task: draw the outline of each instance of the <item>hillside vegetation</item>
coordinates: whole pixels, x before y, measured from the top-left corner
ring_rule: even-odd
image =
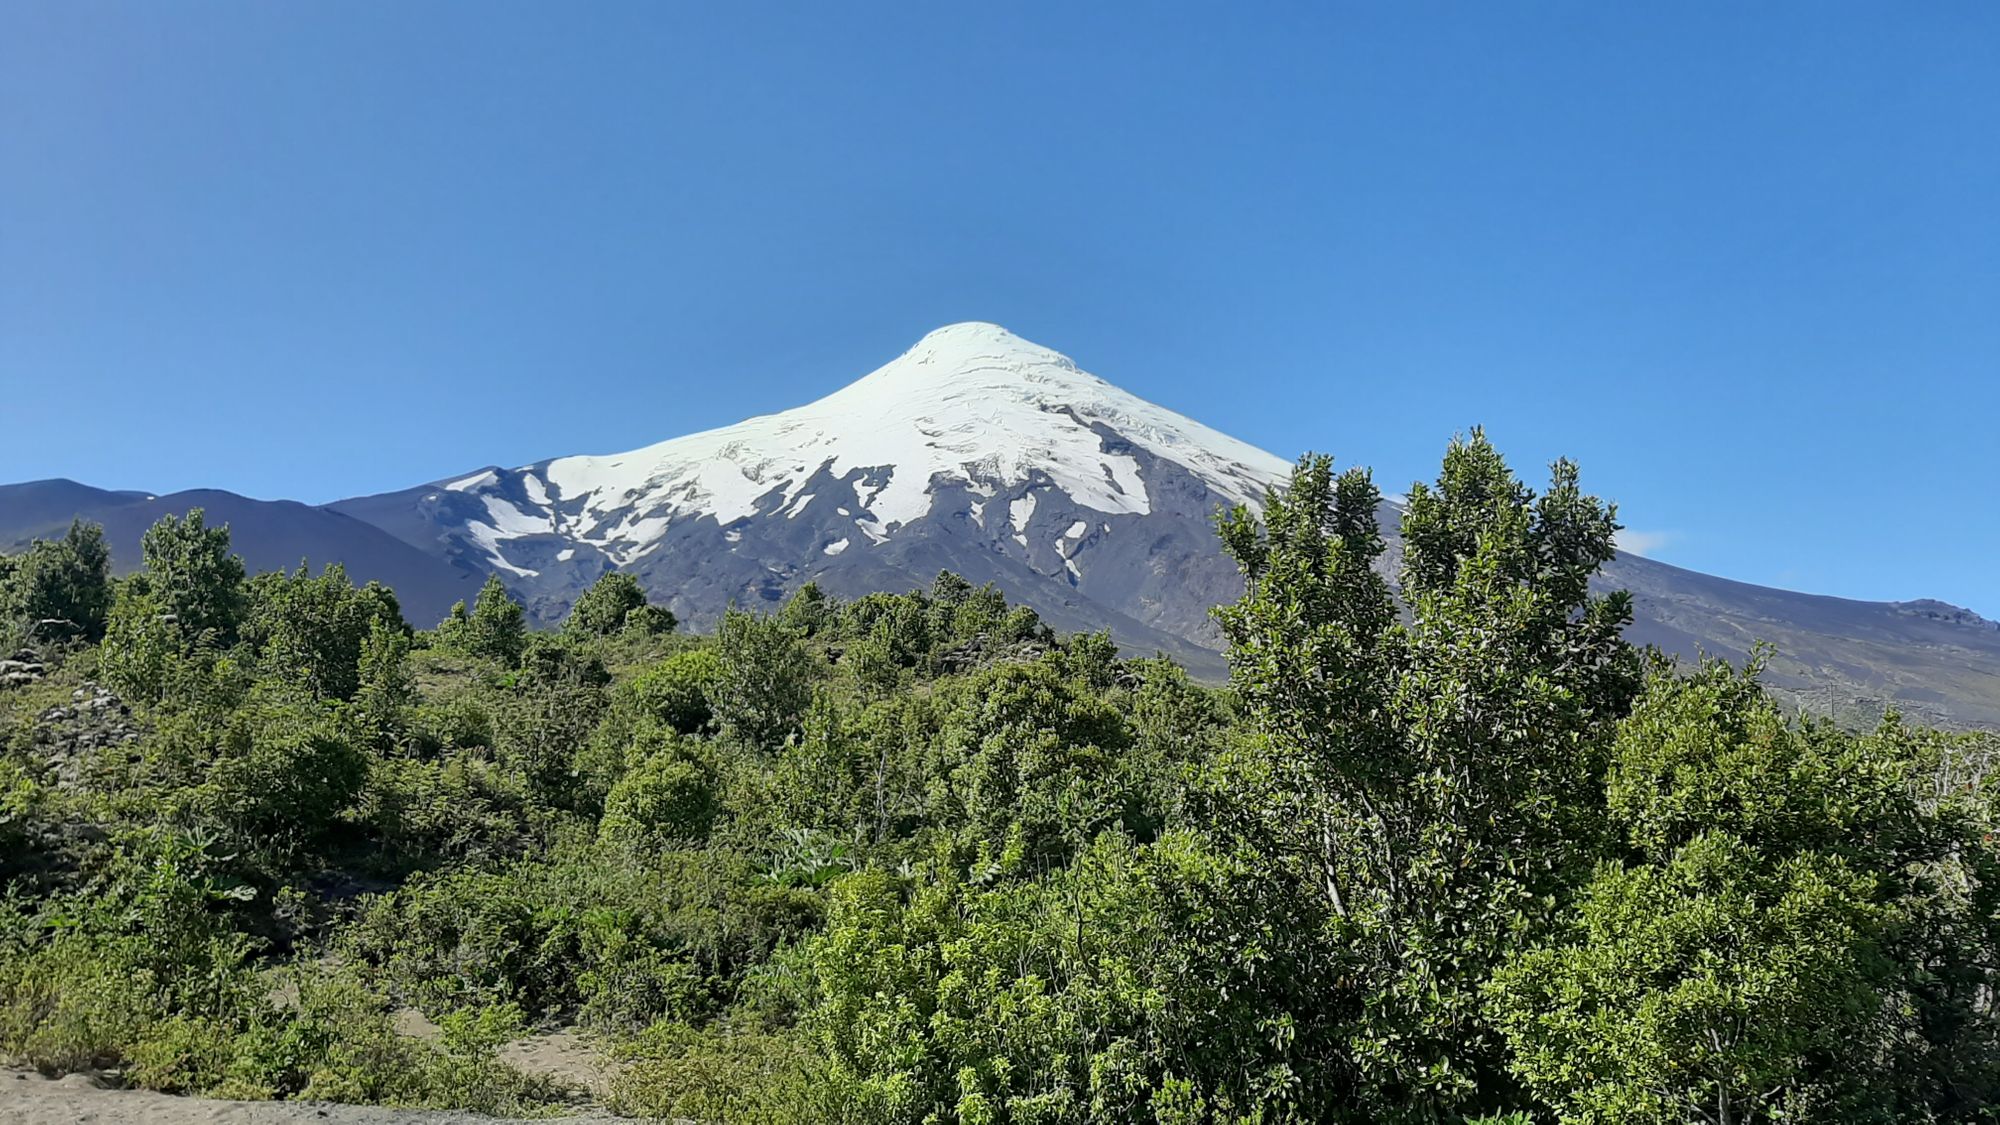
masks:
[[[628,1114],[727,1122],[1987,1122],[2000,1106],[2000,848],[1993,837],[1995,740],[1885,723],[1862,734],[1778,707],[1748,667],[1669,665],[1627,645],[1628,598],[1591,593],[1617,524],[1565,462],[1531,492],[1477,433],[1407,496],[1397,597],[1374,565],[1384,548],[1374,483],[1309,456],[1262,511],[1226,514],[1219,530],[1247,591],[1217,614],[1230,646],[1230,686],[1205,688],[1165,659],[1123,659],[1106,635],[1055,636],[1034,613],[945,572],[928,590],[836,600],[809,586],[771,615],[730,612],[711,636],[689,636],[626,575],[607,573],[555,631],[535,632],[497,581],[430,630],[412,631],[390,589],[354,586],[339,567],[250,576],[199,512],[152,527],[138,574],[112,581],[100,533],[87,524],[0,563],[0,1033],[0,1051],[50,1073],[112,1067],[137,1086],[234,1098],[304,1098],[529,1114],[561,1110],[576,1092],[501,1064],[495,1049],[527,1027],[583,1027],[624,1059],[610,1108]],[[438,1024],[432,1039],[397,1033],[404,1007]]]

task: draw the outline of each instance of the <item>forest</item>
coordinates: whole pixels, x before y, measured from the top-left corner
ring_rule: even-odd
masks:
[[[532,630],[499,581],[428,629],[406,622],[391,589],[353,583],[339,566],[250,575],[199,510],[154,525],[133,573],[114,578],[100,531],[83,523],[0,562],[0,1054],[52,1074],[91,1068],[162,1092],[559,1115],[581,1092],[502,1061],[501,1045],[533,1029],[576,1028],[620,1063],[608,1107],[619,1114],[701,1122],[1070,1123],[1978,1122],[2000,1116],[2000,873],[1993,735],[1919,729],[1891,715],[1859,731],[1785,709],[1759,688],[1757,667],[1672,661],[1624,641],[1630,598],[1592,587],[1619,524],[1566,461],[1530,488],[1478,432],[1450,444],[1434,481],[1411,486],[1393,539],[1372,477],[1308,455],[1261,509],[1224,512],[1217,525],[1245,592],[1215,615],[1228,645],[1229,683],[1204,686],[1166,659],[1125,656],[1103,635],[1056,636],[1029,610],[945,572],[926,589],[841,600],[807,584],[772,614],[733,611],[700,636],[614,571],[579,598],[560,629]],[[401,1033],[412,1009],[438,1034]]]

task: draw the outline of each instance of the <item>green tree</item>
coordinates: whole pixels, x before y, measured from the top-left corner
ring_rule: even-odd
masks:
[[[831,625],[835,619],[838,608],[837,604],[816,582],[808,581],[793,594],[781,612],[781,618],[786,626],[799,636],[809,638],[814,636]]]
[[[1516,957],[1496,979],[1496,1019],[1512,1045],[1517,1073],[1568,1122],[1622,1121],[1635,1123],[1908,1120],[1884,1089],[1866,1090],[1883,1002],[1892,990],[1880,939],[1889,917],[1876,898],[1872,877],[1830,856],[1806,852],[1774,861],[1724,831],[1698,835],[1661,864],[1607,869],[1586,889],[1573,942]]]
[[[103,637],[112,597],[109,569],[110,557],[100,526],[74,519],[62,539],[34,541],[25,553],[7,560],[6,572],[0,575],[0,616],[16,619],[27,636],[34,639],[80,638],[93,641]]]
[[[229,527],[207,527],[203,508],[192,508],[184,518],[169,514],[158,521],[142,536],[142,556],[152,595],[165,613],[170,614],[186,645],[210,644],[221,649],[234,643],[246,609],[243,561],[230,551]]]
[[[599,834],[603,840],[645,852],[684,847],[704,841],[720,811],[716,769],[703,743],[669,734],[647,740],[637,750],[638,763],[609,790]]]
[[[464,651],[470,627],[470,613],[465,601],[461,599],[454,602],[444,619],[435,627],[436,643],[444,647]]]
[[[804,1026],[826,1060],[827,1093],[853,1120],[875,1122],[1174,1122],[1274,1120],[1259,1103],[1230,1100],[1191,1081],[1184,1067],[1204,1046],[1184,1037],[1184,1002],[1199,997],[1206,982],[1178,975],[1184,967],[1162,921],[1178,904],[1166,890],[1181,881],[1167,861],[1110,837],[1046,879],[977,887],[949,872],[912,884],[880,870],[861,871],[832,885],[826,933],[809,947],[817,1004]]]
[[[369,622],[369,633],[362,645],[357,666],[358,687],[354,697],[359,721],[370,731],[377,746],[386,747],[405,731],[406,712],[418,702],[419,696],[408,662],[411,645],[410,631],[375,615]]]
[[[266,674],[298,686],[321,699],[350,700],[361,685],[361,656],[377,623],[399,633],[407,630],[394,596],[375,583],[357,591],[339,563],[329,565],[314,579],[303,563],[294,574],[275,572],[258,576],[249,583],[250,609],[242,633],[258,656]]]
[[[1513,1050],[1516,1073],[1566,1121],[1910,1120],[1923,1114],[1920,1105],[1898,1105],[1897,1035],[1884,1017],[1899,1000],[1922,1006],[1898,986],[1896,931],[1916,920],[1909,879],[1933,845],[1897,757],[1828,727],[1793,727],[1763,695],[1753,677],[1712,662],[1687,679],[1662,669],[1620,733],[1609,775],[1609,807],[1631,858],[1599,869],[1560,940],[1514,953],[1491,987],[1494,1013]]]
[[[880,692],[892,691],[903,671],[925,668],[936,642],[931,603],[921,592],[898,595],[882,593],[870,594],[845,605],[839,618],[842,635],[853,639],[857,669],[863,683]]]
[[[942,760],[935,745],[941,720],[936,698],[912,692],[872,700],[857,708],[841,705],[832,690],[817,690],[800,738],[784,750],[774,768],[768,807],[784,825],[825,832],[837,840],[865,840],[874,845],[891,847],[924,829],[941,825],[940,804],[946,797],[941,775]]]
[[[1007,866],[1044,869],[1071,857],[1107,828],[1126,827],[1138,811],[1130,777],[1118,765],[1130,739],[1123,715],[1114,705],[1064,673],[1059,656],[1027,664],[1005,664],[986,669],[946,688],[939,704],[933,815],[940,825],[957,831],[988,859],[1004,857]]]
[[[577,599],[566,622],[566,629],[586,635],[607,636],[625,629],[629,624],[637,624],[652,632],[669,632],[675,625],[673,615],[663,607],[649,607],[645,593],[636,578],[623,572],[611,571],[601,577]]]
[[[811,703],[816,668],[801,641],[777,619],[733,610],[727,611],[717,631],[716,652],[722,667],[712,698],[715,716],[725,734],[747,745],[773,752],[798,736]]]
[[[621,693],[632,708],[677,732],[686,735],[708,733],[713,726],[714,712],[711,700],[724,676],[723,660],[711,648],[696,648],[677,653],[641,672],[624,685]]]
[[[1004,596],[991,584],[976,588],[960,575],[950,571],[941,571],[934,580],[929,596],[932,635],[938,638],[964,641],[999,630],[1007,608]]]
[[[1254,738],[1224,759],[1207,804],[1219,837],[1269,873],[1249,883],[1292,900],[1264,904],[1272,915],[1314,919],[1292,935],[1289,1055],[1315,1068],[1295,1077],[1298,1098],[1352,1097],[1381,1120],[1428,1120],[1479,1107],[1508,1084],[1503,1050],[1481,1011],[1480,990],[1508,946],[1547,927],[1556,897],[1587,873],[1600,839],[1596,779],[1610,735],[1639,687],[1639,660],[1619,635],[1630,614],[1628,597],[1590,595],[1587,581],[1613,553],[1614,511],[1580,490],[1574,465],[1558,461],[1543,496],[1524,488],[1481,432],[1451,445],[1435,486],[1413,485],[1402,521],[1401,591],[1410,616],[1405,624],[1377,567],[1385,547],[1377,519],[1382,499],[1364,471],[1333,476],[1328,458],[1303,458],[1285,491],[1268,496],[1261,522],[1241,507],[1222,521],[1223,543],[1245,572],[1245,597],[1217,613],[1230,643],[1231,678]]]
[[[489,575],[478,595],[469,617],[464,618],[460,640],[468,654],[498,661],[509,668],[519,664],[526,641],[525,613],[520,603],[514,600],[496,575]],[[459,618],[455,611],[452,619]]]
[[[531,793],[547,807],[574,808],[588,803],[578,759],[608,708],[610,676],[602,662],[585,647],[573,644],[559,635],[539,634],[526,641],[511,695],[504,706],[499,748],[526,780]]]
[[[138,573],[118,583],[99,656],[100,667],[107,680],[129,699],[157,703],[166,696],[175,669],[181,665],[186,642],[175,617],[153,593],[148,576]]]
[[[191,792],[191,805],[244,854],[275,864],[311,863],[361,792],[368,770],[367,756],[357,747],[353,729],[325,704],[305,700],[259,701],[230,714],[214,745],[204,780]]]

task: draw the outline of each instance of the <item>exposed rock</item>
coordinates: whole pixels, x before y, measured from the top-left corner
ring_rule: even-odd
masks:
[[[116,749],[122,759],[144,733],[125,702],[102,685],[87,683],[73,692],[71,705],[51,707],[40,714],[32,734],[33,756],[44,764],[54,787],[66,789],[81,787],[94,763],[104,751]]]
[[[1038,659],[1050,650],[1050,645],[1037,639],[1007,643],[996,643],[989,634],[981,633],[939,653],[937,657],[940,670],[949,673],[960,673],[993,663],[1026,663]]]
[[[40,681],[48,672],[39,654],[31,649],[22,649],[0,660],[0,687],[15,687],[26,686]]]

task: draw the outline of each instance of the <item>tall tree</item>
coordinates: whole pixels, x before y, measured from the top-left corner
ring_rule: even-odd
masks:
[[[669,632],[676,624],[672,614],[665,607],[649,606],[645,592],[635,577],[624,572],[610,571],[603,575],[577,599],[565,624],[568,630],[586,635],[608,636],[636,623],[651,632]]]
[[[168,514],[155,523],[142,537],[142,559],[149,578],[149,590],[164,613],[169,614],[188,644],[211,643],[222,648],[234,643],[246,610],[245,571],[242,560],[231,552],[229,527],[207,527],[203,508],[192,508],[183,518]]]
[[[471,654],[497,660],[510,667],[519,664],[527,640],[523,606],[513,599],[497,576],[490,574],[478,595],[470,616],[464,619],[462,643]]]
[[[24,633],[34,639],[82,638],[93,641],[103,636],[112,596],[109,572],[110,556],[100,526],[74,519],[65,535],[57,540],[35,540],[26,552],[8,561],[7,573],[0,577],[0,615],[18,620]]]
[[[1302,1097],[1325,1097],[1348,1082],[1365,1113],[1387,1120],[1428,1120],[1468,1110],[1507,1085],[1503,1051],[1481,1013],[1480,990],[1508,943],[1547,925],[1553,894],[1586,873],[1595,848],[1593,787],[1611,731],[1639,688],[1639,660],[1619,635],[1630,614],[1625,596],[1592,597],[1588,578],[1613,554],[1614,510],[1580,490],[1574,465],[1558,461],[1544,496],[1524,488],[1480,431],[1450,447],[1435,485],[1413,485],[1402,521],[1404,622],[1380,568],[1379,494],[1365,471],[1333,476],[1329,458],[1304,457],[1286,489],[1268,496],[1262,521],[1241,507],[1222,520],[1223,541],[1247,578],[1244,598],[1217,612],[1230,646],[1231,676],[1256,737],[1230,757],[1210,804],[1220,837],[1264,873],[1249,884],[1293,901],[1270,903],[1272,916],[1315,919],[1283,954],[1294,982],[1273,1002],[1290,1009],[1289,1054],[1313,1072],[1295,1076]]]
[[[778,619],[730,609],[718,628],[716,650],[722,666],[711,697],[715,716],[724,733],[751,746],[768,751],[777,750],[799,735],[811,702],[816,668],[799,639]]]

